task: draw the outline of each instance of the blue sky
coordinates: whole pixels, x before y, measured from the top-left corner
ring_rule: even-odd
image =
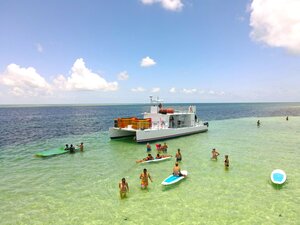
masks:
[[[0,104],[30,104],[97,103],[141,103],[150,101],[148,95],[159,96],[167,102],[247,102],[300,101],[300,0],[235,0],[230,1],[216,0],[139,0],[57,1],[31,1],[1,0],[0,8]]]

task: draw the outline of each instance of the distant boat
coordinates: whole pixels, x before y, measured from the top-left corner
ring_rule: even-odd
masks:
[[[114,120],[114,127],[109,127],[109,135],[111,139],[117,138],[128,137],[133,136],[136,142],[145,142],[159,140],[203,132],[206,132],[208,129],[208,123],[199,120],[196,115],[196,106],[189,106],[186,110],[176,111],[172,108],[164,108],[162,104],[162,100],[158,98],[154,101],[150,95],[151,108],[150,106],[150,112],[143,113],[143,119],[139,119],[134,117],[130,118],[119,118]]]
[[[271,179],[274,184],[283,184],[286,180],[287,177],[285,172],[282,170],[280,169],[276,169],[272,171],[271,175]]]

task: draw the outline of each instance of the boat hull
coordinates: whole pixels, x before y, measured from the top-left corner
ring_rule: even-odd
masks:
[[[109,134],[111,139],[126,137],[135,136],[135,141],[139,143],[147,142],[151,141],[167,139],[182,136],[205,132],[208,130],[207,126],[203,125],[198,125],[200,126],[191,127],[187,127],[172,129],[173,128],[161,129],[148,129],[142,130],[126,129],[122,129],[111,127],[109,130]]]
[[[128,130],[112,127],[110,128],[109,129],[109,135],[111,139],[126,137],[135,136],[136,132],[136,130]]]
[[[190,127],[182,128],[171,129],[173,128],[166,129],[148,130],[138,130],[136,133],[136,141],[139,142],[145,142],[159,140],[173,138],[181,136],[189,135],[198,133],[205,132],[208,130],[207,126],[203,126],[205,125],[201,126]]]

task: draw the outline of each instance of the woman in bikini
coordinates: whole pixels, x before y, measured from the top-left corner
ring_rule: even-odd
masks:
[[[146,168],[142,171],[144,172],[140,174],[141,183],[141,187],[142,189],[146,189],[148,185],[148,177],[152,183],[152,179],[149,173],[147,173],[147,169]]]
[[[126,197],[126,193],[129,192],[129,188],[128,184],[125,179],[126,178],[122,178],[121,182],[119,183],[120,197],[122,198]]]

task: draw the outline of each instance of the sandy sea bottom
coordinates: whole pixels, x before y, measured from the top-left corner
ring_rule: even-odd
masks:
[[[257,118],[249,118],[215,121],[210,121],[209,132],[173,139],[166,141],[169,147],[168,153],[174,155],[178,147],[182,150],[183,160],[179,166],[189,172],[188,178],[170,187],[165,187],[160,184],[172,171],[174,159],[154,164],[136,164],[135,161],[146,156],[145,144],[137,144],[129,140],[110,141],[107,132],[89,134],[49,140],[45,142],[11,148],[2,149],[0,159],[0,171],[1,175],[0,186],[0,224],[300,224],[300,175],[299,171],[300,151],[300,117],[292,117],[287,121],[281,117],[260,118],[262,124],[259,128],[255,125]],[[85,142],[85,152],[72,155],[68,154],[44,159],[33,157],[34,153],[44,149],[60,146],[66,143],[76,143]],[[276,167],[286,171],[288,179],[282,187],[271,184],[270,174]],[[146,167],[154,179],[147,190],[140,190],[139,175]],[[130,192],[125,200],[119,198],[118,183],[123,176],[129,182]],[[210,160],[211,148],[216,148],[221,154],[216,162]],[[223,162],[225,153],[229,155],[230,168],[225,171]],[[151,143],[154,150],[155,143]]]

